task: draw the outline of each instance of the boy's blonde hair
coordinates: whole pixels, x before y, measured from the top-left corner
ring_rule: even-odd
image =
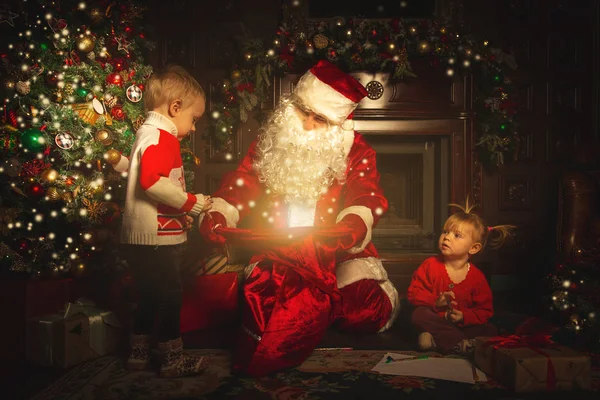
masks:
[[[501,247],[509,236],[512,234],[512,230],[517,226],[509,225],[488,226],[485,222],[479,215],[472,213],[472,211],[476,206],[471,204],[470,206],[468,196],[464,207],[457,204],[449,204],[449,206],[459,208],[461,211],[450,216],[446,221],[444,225],[444,230],[451,230],[465,223],[469,225],[473,228],[473,241],[481,243],[481,249],[485,248],[488,238],[492,232],[497,233],[497,237],[490,240],[490,247],[495,248]]]
[[[146,112],[157,109],[165,104],[169,105],[174,101],[178,99],[182,101],[182,107],[185,108],[193,103],[199,97],[206,100],[205,93],[201,86],[192,75],[187,72],[183,67],[175,65],[170,65],[161,71],[153,73],[146,85],[144,96],[144,105]]]

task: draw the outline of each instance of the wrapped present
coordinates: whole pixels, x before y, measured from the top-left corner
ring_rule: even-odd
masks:
[[[65,303],[77,298],[73,295],[75,285],[72,279],[54,279],[50,280],[14,278],[0,280],[0,311],[6,320],[11,322],[11,329],[0,329],[0,361],[20,362],[24,360],[26,355],[26,335],[27,323],[30,318],[55,312],[63,307]]]
[[[476,366],[502,384],[518,392],[526,392],[556,390],[589,389],[591,364],[590,357],[577,352],[567,347],[559,345],[551,341],[548,335],[539,335],[523,336],[512,335],[495,337],[479,337],[475,339],[475,354],[474,359]]]
[[[182,333],[218,326],[234,321],[238,315],[239,295],[243,276],[244,264],[230,263],[231,257],[227,251],[226,254],[214,254],[195,263],[191,263],[184,268],[185,273],[182,304],[180,316],[180,329]]]
[[[118,345],[121,325],[113,312],[98,309],[93,302],[85,299],[80,299],[73,303],[67,303],[64,311],[30,319],[28,323],[27,336],[27,360],[45,366],[56,366],[67,368],[92,359],[109,354],[115,351]]]

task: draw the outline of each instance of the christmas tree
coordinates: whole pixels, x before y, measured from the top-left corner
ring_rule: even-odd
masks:
[[[575,249],[572,256],[557,265],[555,271],[548,276],[548,300],[550,304],[551,318],[561,327],[554,335],[554,339],[565,344],[598,354],[600,354],[600,322],[598,318],[597,311],[600,306],[600,253],[594,249]]]
[[[152,68],[143,62],[143,51],[151,48],[152,44],[146,40],[142,27],[144,8],[134,1],[102,1],[41,0],[37,2],[23,2],[3,6],[0,27],[4,49],[0,48],[4,99],[2,108],[0,180],[0,237],[0,270],[23,273],[41,277],[77,273],[119,265],[117,251],[118,228],[125,187],[125,177],[115,172],[111,165],[119,160],[122,154],[128,155],[137,129],[144,121],[143,95],[145,82],[152,72]]]

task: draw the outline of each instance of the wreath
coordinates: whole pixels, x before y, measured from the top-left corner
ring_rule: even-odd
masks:
[[[518,67],[515,58],[486,41],[476,40],[470,35],[453,30],[449,24],[429,20],[410,22],[397,19],[383,21],[337,18],[310,24],[291,17],[283,23],[270,42],[246,36],[239,38],[237,57],[227,77],[217,83],[217,91],[206,133],[215,150],[231,151],[234,133],[252,114],[260,121],[263,116],[259,106],[268,99],[273,77],[307,68],[323,58],[331,61],[346,72],[359,71],[388,72],[393,82],[415,76],[411,68],[410,60],[417,57],[428,59],[432,65],[441,69],[450,78],[469,74],[473,76],[474,88],[474,110],[476,114],[476,149],[483,164],[489,166],[502,165],[507,157],[516,158],[519,142],[516,119],[519,106],[517,90],[508,73]]]

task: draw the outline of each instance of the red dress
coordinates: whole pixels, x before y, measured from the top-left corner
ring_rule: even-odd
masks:
[[[458,303],[454,308],[463,312],[463,320],[456,325],[460,326],[479,325],[487,323],[493,314],[492,292],[484,275],[480,270],[470,263],[468,272],[464,280],[458,283],[452,282],[446,270],[445,264],[439,256],[427,258],[414,273],[407,294],[408,300],[415,306],[424,306],[434,309],[444,319],[446,308],[436,309],[435,303],[441,292],[453,291],[456,297],[452,299]]]
[[[388,206],[379,183],[375,152],[357,132],[346,132],[344,146],[348,163],[345,183],[335,181],[321,197],[313,210],[314,220],[310,221],[314,227],[332,226],[348,215],[359,216],[367,229],[353,235],[353,246],[347,251],[341,251],[324,243],[316,242],[311,235],[291,246],[265,251],[253,257],[247,269],[244,288],[243,329],[234,357],[234,368],[257,376],[302,363],[318,344],[326,330],[333,323],[345,330],[364,332],[378,332],[389,328],[395,319],[399,306],[398,293],[389,280],[371,240],[372,229]],[[260,181],[252,166],[255,155],[255,141],[236,170],[224,176],[219,188],[214,194],[213,212],[219,212],[225,216],[228,228],[235,227],[239,224],[255,229],[284,229],[294,216],[294,209],[286,204],[282,197],[273,195]]]

